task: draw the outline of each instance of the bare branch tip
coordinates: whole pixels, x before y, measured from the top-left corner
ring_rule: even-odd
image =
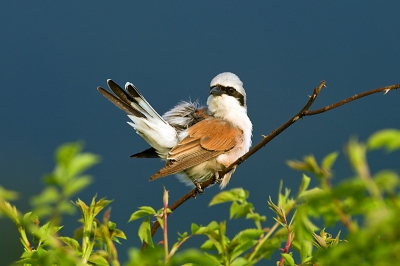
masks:
[[[322,80],[319,87],[318,88],[320,91],[322,88],[326,88],[327,86],[326,87],[326,82],[323,80]]]

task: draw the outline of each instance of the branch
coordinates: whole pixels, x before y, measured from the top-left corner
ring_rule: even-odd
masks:
[[[358,94],[328,106],[318,109],[310,111],[305,112],[303,116],[309,116],[319,114],[333,109],[361,98],[370,95],[380,92],[384,92],[384,94],[386,94],[391,90],[399,89],[400,88],[400,84],[396,84],[396,85],[387,86],[385,87],[379,88]]]
[[[388,93],[391,90],[400,89],[400,84],[392,85],[368,91],[353,96],[336,103],[330,105],[316,110],[309,110],[319,94],[323,87],[325,87],[325,81],[322,81],[318,87],[314,88],[313,94],[309,96],[309,100],[301,110],[278,128],[274,130],[268,135],[263,137],[262,141],[255,146],[229,166],[224,170],[219,172],[219,176],[222,176],[234,168],[238,166],[263,147],[273,139],[302,117],[314,115],[322,113],[338,107],[351,102],[360,98],[380,92]],[[172,212],[189,199],[198,195],[198,188],[194,188],[170,206]],[[204,182],[200,183],[200,186],[203,190],[216,182],[215,176]],[[156,220],[151,229],[151,234],[153,237],[160,225]],[[144,242],[142,246],[142,250],[146,249],[147,243]]]

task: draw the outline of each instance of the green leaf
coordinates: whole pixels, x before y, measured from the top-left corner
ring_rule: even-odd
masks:
[[[308,201],[312,200],[317,199],[323,198],[330,195],[330,193],[329,192],[318,187],[316,187],[311,189],[310,189],[303,192],[301,198],[302,199]]]
[[[164,221],[163,217],[162,217],[158,215],[156,215],[156,219],[158,222],[162,230],[164,230]]]
[[[267,259],[269,259],[275,251],[281,247],[281,239],[280,239],[277,237],[273,237],[262,242],[262,245],[258,248],[256,253],[254,257],[262,256],[263,257]]]
[[[197,232],[200,227],[200,226],[194,223],[192,223],[191,226],[191,233],[194,234]]]
[[[213,221],[208,224],[210,225],[204,226],[199,227],[195,234],[197,235],[200,234],[204,234],[210,232],[212,232],[218,229],[219,228],[219,224],[215,221]]]
[[[60,193],[55,187],[51,186],[47,186],[38,196],[35,196],[31,198],[31,203],[33,206],[37,206],[42,204],[55,203],[60,197]]]
[[[207,240],[201,245],[201,249],[206,250],[217,250],[216,245],[215,247],[214,242],[209,239]]]
[[[289,167],[295,170],[300,171],[310,171],[308,164],[302,161],[294,160],[287,160],[286,163]]]
[[[324,157],[321,164],[322,167],[327,169],[331,169],[331,168],[335,162],[339,154],[338,152],[332,152]]]
[[[18,197],[18,193],[14,191],[4,189],[1,185],[0,187],[0,200],[10,201],[12,200],[16,200]]]
[[[306,162],[309,168],[309,171],[314,172],[312,173],[319,174],[320,172],[320,170],[314,156],[312,155],[308,155],[310,156],[305,156],[304,158],[304,162]]]
[[[149,217],[145,219],[141,224],[138,231],[138,235],[142,243],[145,242],[151,247],[155,247],[154,246],[151,235],[150,222],[150,217]]]
[[[380,189],[390,193],[394,194],[397,188],[399,187],[400,179],[399,175],[395,172],[390,170],[382,170],[373,176],[373,178]]]
[[[58,206],[60,213],[69,214],[74,214],[76,210],[76,209],[71,202],[67,201],[62,201],[64,202],[61,202]]]
[[[365,176],[367,170],[365,169],[367,164],[366,159],[366,148],[365,144],[361,143],[359,143],[357,139],[353,137],[354,138],[351,138],[347,146],[347,151],[350,162],[352,166],[360,176]]]
[[[184,232],[182,233],[178,232],[177,235],[178,233],[178,242],[181,242],[182,241],[188,236],[188,232]]]
[[[68,237],[64,237],[60,236],[59,239],[64,243],[73,249],[77,251],[81,251],[81,248],[78,241],[72,238]]]
[[[189,262],[193,265],[199,265],[216,266],[220,266],[220,262],[215,258],[197,250],[193,249],[189,249],[178,253],[172,257],[168,265],[190,265]]]
[[[298,194],[298,198],[300,198],[307,189],[311,180],[311,178],[304,174],[303,175],[301,185],[300,185]]]
[[[88,261],[92,264],[94,264],[96,266],[109,266],[109,264],[105,258],[101,256],[96,254],[92,254],[89,259]]]
[[[300,257],[302,262],[306,261],[311,255],[312,253],[312,242],[305,239],[304,240],[300,239]]]
[[[109,221],[107,223],[107,228],[110,230],[114,231],[116,228],[116,223]]]
[[[242,257],[241,257],[234,259],[230,265],[231,266],[241,266],[250,265],[248,260]]]
[[[222,203],[229,202],[237,200],[237,196],[233,193],[230,191],[224,191],[219,193],[215,196],[213,198],[209,204],[209,206],[211,206]]]
[[[281,221],[281,222],[285,220],[285,215],[284,210],[275,204],[273,202],[270,196],[268,200],[268,205],[271,210],[274,211]]]
[[[127,238],[124,232],[119,229],[116,229],[114,232],[114,236],[119,238],[126,239],[127,239]]]
[[[229,219],[232,219],[234,217],[241,207],[241,205],[235,201],[233,202],[232,203],[230,207],[230,215]]]
[[[206,227],[205,227],[207,231],[209,231],[210,232],[218,229],[220,225],[215,221],[210,222]]]
[[[353,178],[351,179],[347,179],[342,181],[337,185],[333,188],[333,192],[332,195],[337,198],[341,199],[342,198],[348,198],[350,197],[356,199],[361,199],[365,197],[365,188],[366,190],[365,184],[362,179],[357,178]]]
[[[244,217],[251,212],[249,211],[253,209],[253,204],[247,202],[240,204],[236,204],[236,202],[233,202],[231,206],[230,213],[230,218],[234,217],[237,218]]]
[[[78,198],[78,199],[74,204],[81,210],[83,214],[87,213],[88,209],[89,211],[89,206],[87,206],[85,202],[84,202]]]
[[[237,234],[232,240],[229,246],[230,249],[233,249],[231,253],[231,259],[234,259],[240,256],[243,256],[243,253],[250,249],[254,248],[254,245],[258,242],[261,235],[265,233],[265,231],[264,230],[254,229],[245,229]]]
[[[76,194],[92,183],[92,179],[91,177],[86,175],[87,176],[82,176],[70,181],[64,188],[64,193],[66,197],[70,197],[75,194]]]
[[[296,266],[295,265],[294,260],[291,254],[283,253],[281,254],[285,261],[284,265]]]
[[[95,216],[107,206],[111,203],[114,201],[112,200],[107,200],[106,198],[102,198],[96,202],[95,201],[95,196],[93,199],[90,207],[93,208],[93,215]]]
[[[223,191],[219,193],[215,196],[213,198],[209,204],[209,206],[211,206],[222,203],[234,201],[242,201],[246,199],[248,197],[249,193],[241,188],[236,188],[228,191]]]
[[[47,223],[46,223],[40,227],[33,230],[34,241],[38,241],[38,246],[45,244],[49,245],[54,246],[56,241],[53,235],[57,233],[62,227],[63,226],[52,226],[50,222],[49,222]]]
[[[305,171],[313,173],[318,176],[322,175],[321,174],[321,170],[318,165],[313,155],[303,156],[303,161],[291,160],[289,160],[285,163],[292,169],[304,172]]]
[[[39,217],[35,214],[31,213],[33,212],[28,212],[23,215],[23,220],[24,224],[26,224],[30,222],[31,222],[37,225],[41,222],[39,222]]]
[[[244,239],[243,240],[233,241],[231,242],[229,246],[229,250],[233,250],[230,253],[231,260],[236,260],[236,258],[240,258],[240,256],[245,256],[245,252],[246,252],[251,249],[254,249],[255,246],[258,242],[258,240],[253,240],[247,239],[249,240]]]
[[[56,151],[56,158],[57,162],[65,167],[67,167],[70,162],[74,156],[75,156],[82,150],[83,146],[83,142],[75,142],[71,143],[67,143],[60,146]]]
[[[307,203],[299,206],[296,212],[295,217],[295,221],[292,228],[295,235],[295,240],[299,243],[298,245],[300,248],[300,256],[302,261],[306,259],[307,257],[311,255],[312,248],[313,232],[319,228],[313,224],[308,215],[308,207]]]
[[[163,249],[161,245],[159,245],[154,248],[147,248],[146,250],[142,251],[139,249],[133,248],[129,249],[129,253],[130,263],[125,264],[123,265],[130,266],[150,266],[163,265],[165,264],[161,263],[162,259],[163,259],[164,253]],[[174,265],[178,265],[180,264],[176,264]]]
[[[61,146],[56,150],[56,158],[57,164],[53,172],[45,176],[46,183],[61,186],[63,186],[79,174],[91,167],[95,164],[99,162],[100,157],[91,153],[81,153],[83,143],[79,142],[73,143],[68,143]]]
[[[251,240],[259,238],[265,232],[264,230],[249,228],[251,229],[246,229],[241,231],[234,237],[232,241],[236,239],[245,240]]]
[[[262,217],[259,213],[249,213],[246,215],[246,219],[250,219],[255,221],[258,222],[265,222],[267,218],[267,217],[263,215]]]
[[[151,215],[155,215],[156,213],[156,212],[152,207],[146,206],[141,206],[138,211],[135,211],[131,216],[128,222],[139,219],[143,217]]]
[[[367,144],[369,149],[374,150],[372,149],[384,148],[388,151],[390,152],[400,148],[400,130],[394,129],[386,129],[377,132],[372,135],[368,140]]]
[[[0,202],[0,213],[2,213],[9,217],[15,224],[19,225],[20,223],[20,215],[18,211],[15,206],[6,201],[2,202]]]
[[[91,153],[81,153],[83,154],[78,154],[76,155],[70,160],[68,168],[70,177],[71,176],[75,176],[85,171],[89,168],[96,164],[100,161],[100,157]]]

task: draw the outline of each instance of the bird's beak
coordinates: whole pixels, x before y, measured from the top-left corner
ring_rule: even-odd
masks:
[[[213,94],[211,95],[217,96],[221,96],[223,94],[221,90],[219,90],[217,86],[215,86],[211,88],[210,91],[210,95]]]

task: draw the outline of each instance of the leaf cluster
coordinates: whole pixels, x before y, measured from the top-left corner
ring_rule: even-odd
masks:
[[[400,179],[399,174],[392,170],[371,171],[367,159],[367,154],[383,148],[388,154],[400,150],[400,130],[391,129],[377,132],[364,143],[352,138],[344,150],[354,174],[351,178],[343,179],[336,185],[332,185],[335,176],[333,166],[340,153],[336,152],[328,154],[318,163],[313,155],[306,156],[301,160],[293,160],[286,162],[290,167],[301,172],[302,182],[295,194],[281,183],[277,199],[267,198],[265,203],[271,210],[272,219],[267,219],[266,215],[258,213],[249,199],[250,193],[240,188],[223,191],[213,197],[209,205],[229,204],[229,219],[246,219],[252,221],[253,226],[237,231],[232,237],[227,234],[230,221],[210,221],[206,226],[192,223],[188,232],[178,233],[178,240],[169,247],[167,216],[172,213],[168,207],[168,192],[164,189],[162,209],[157,210],[149,206],[142,206],[130,216],[129,221],[141,220],[138,230],[139,239],[148,245],[147,249],[130,248],[128,265],[231,265],[235,266],[260,264],[277,265],[395,265],[400,259],[400,201],[399,191]],[[78,199],[71,203],[70,198],[90,183],[91,178],[82,173],[98,161],[98,156],[81,152],[81,143],[63,145],[56,153],[57,163],[54,171],[45,177],[46,187],[42,193],[33,200],[33,211],[22,214],[9,202],[17,197],[17,193],[0,188],[0,215],[8,217],[16,224],[24,252],[16,264],[27,265],[120,265],[115,244],[127,237],[110,219],[110,210],[105,211],[100,222],[97,216],[112,202],[104,198],[97,200],[95,196],[89,205]],[[60,236],[61,215],[71,213],[72,208],[80,210],[82,227],[78,229],[73,237]],[[150,224],[155,220],[159,222],[163,231],[162,240],[155,245],[151,232]],[[192,237],[206,236],[205,242],[198,248],[184,248]],[[271,263],[272,254],[279,254],[280,260]],[[310,185],[313,178],[318,182],[316,186]]]
[[[192,223],[190,232],[180,233],[178,240],[171,249],[171,253],[178,255],[176,248],[196,235],[204,235],[208,238],[200,248],[205,255],[197,261],[185,261],[198,265],[215,265],[205,261],[211,257],[217,265],[253,265],[264,260],[269,260],[274,252],[281,252],[281,258],[276,265],[394,265],[400,258],[400,230],[398,226],[400,217],[400,198],[398,194],[400,181],[398,174],[391,170],[383,170],[371,175],[367,160],[367,153],[377,149],[384,149],[390,153],[399,149],[400,131],[391,129],[375,133],[366,143],[362,143],[353,138],[349,142],[345,150],[349,162],[354,171],[354,176],[343,180],[337,185],[333,186],[331,182],[334,176],[333,166],[340,153],[336,152],[328,154],[318,163],[314,156],[305,156],[302,161],[296,160],[286,162],[291,168],[303,172],[301,186],[293,197],[289,188],[283,190],[281,185],[276,203],[270,198],[266,202],[274,214],[274,223],[264,226],[267,217],[254,211],[253,204],[248,201],[249,192],[239,188],[221,192],[212,199],[210,206],[230,202],[230,219],[250,219],[254,221],[254,227],[239,231],[230,239],[226,234],[229,223],[212,221],[206,227]],[[150,239],[150,218],[157,213],[153,210],[145,215],[146,224],[142,223],[139,234],[143,243]],[[318,182],[318,186],[310,187],[311,174]],[[142,206],[133,216],[140,218],[137,214],[143,212]],[[160,259],[156,265],[164,265]],[[169,265],[174,265],[171,260]],[[154,247],[152,241],[150,246]]]
[[[20,240],[23,247],[23,253],[20,260],[14,263],[19,265],[119,265],[116,248],[114,242],[119,243],[118,238],[126,239],[123,232],[116,228],[116,224],[109,220],[110,210],[106,211],[101,222],[95,217],[112,201],[104,199],[96,200],[95,196],[89,206],[79,199],[73,203],[70,198],[78,193],[91,183],[92,177],[83,173],[99,161],[99,157],[91,153],[82,153],[83,144],[79,142],[64,144],[58,148],[55,155],[56,165],[53,172],[44,176],[45,188],[40,194],[32,198],[31,203],[33,210],[23,214],[13,205],[9,201],[14,200],[18,197],[18,193],[0,188],[0,216],[6,216],[14,222],[20,234]],[[76,230],[74,237],[61,236],[59,233],[62,228],[60,224],[62,215],[75,213],[76,209],[80,209],[82,216],[82,227]],[[81,243],[77,242],[81,238]]]

